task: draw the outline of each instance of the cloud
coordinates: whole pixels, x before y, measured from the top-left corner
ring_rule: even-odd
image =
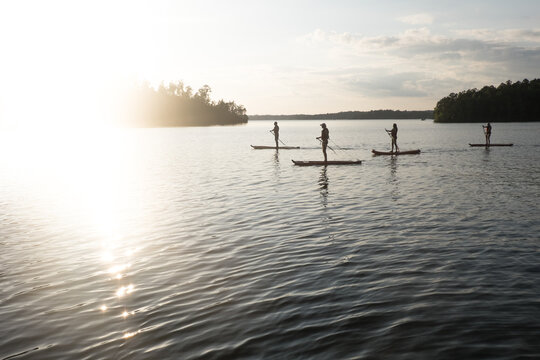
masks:
[[[458,61],[462,59],[462,55],[458,52],[453,51],[450,51],[442,53],[439,55],[439,59],[442,61]]]
[[[303,62],[292,76],[301,78],[303,83],[319,84],[335,94],[340,94],[341,98],[363,99],[368,105],[383,101],[406,104],[426,104],[425,107],[435,106],[437,101],[450,93],[487,85],[496,85],[507,80],[517,81],[526,78],[531,79],[537,76],[540,59],[540,31],[533,29],[494,31],[489,37],[489,31],[484,29],[475,29],[447,34],[433,33],[428,27],[418,27],[387,36],[367,36],[356,33],[341,33],[319,29],[299,39],[298,52],[304,52],[309,48],[309,57],[302,57]],[[302,91],[309,92],[307,87]]]
[[[540,43],[540,29],[506,29],[502,30],[482,29],[468,29],[466,30],[457,30],[453,32],[457,37],[462,38],[475,39],[488,42],[520,43]]]
[[[297,43],[304,44],[316,44],[318,45],[326,43],[328,44],[349,45],[353,45],[363,39],[363,36],[360,34],[348,33],[349,32],[340,33],[333,31],[324,31],[320,29],[317,29],[312,32],[298,37],[296,40]]]
[[[394,63],[398,62],[403,65],[415,62],[419,65],[442,67],[442,64],[434,61],[471,63],[481,61],[487,65],[505,63],[509,68],[513,68],[512,63],[519,61],[520,66],[526,65],[527,70],[537,67],[540,48],[540,31],[534,30],[512,30],[495,32],[491,39],[487,37],[487,31],[481,29],[464,31],[459,34],[468,36],[452,37],[432,34],[428,28],[422,28],[410,29],[399,34],[388,36],[369,37],[358,34],[327,32],[318,30],[309,37],[304,37],[316,42],[323,52],[331,48],[341,56],[347,55],[351,58],[363,59],[368,55],[372,58],[379,58],[378,63]],[[525,39],[529,43],[524,43]]]
[[[398,18],[398,20],[404,23],[412,25],[428,25],[433,23],[433,18],[434,17],[429,14],[425,13],[419,13]]]
[[[353,90],[361,93],[366,96],[375,97],[424,97],[429,94],[421,88],[419,81],[423,78],[423,74],[419,73],[405,72],[399,73],[370,75],[363,77],[358,77],[347,81],[346,85]]]

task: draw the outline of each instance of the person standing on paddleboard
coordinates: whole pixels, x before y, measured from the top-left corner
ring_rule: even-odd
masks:
[[[394,145],[396,149],[396,152],[399,152],[399,148],[397,144],[397,134],[398,130],[397,125],[398,124],[394,123],[392,129],[390,130],[385,129],[385,130],[390,136],[392,140],[391,145],[392,150],[390,151],[394,152]]]
[[[488,121],[487,125],[483,126],[485,125],[482,126],[484,130],[485,134],[486,142],[486,146],[489,146],[490,144],[490,139],[492,127],[490,123]]]
[[[324,161],[327,162],[327,154],[326,150],[328,145],[329,135],[329,131],[325,123],[320,124],[320,125],[322,128],[321,136],[316,138],[317,139],[321,141],[322,145],[322,149],[324,156]]]
[[[280,147],[279,146],[279,127],[277,122],[274,122],[274,128],[271,130],[269,131],[273,133],[275,138],[276,148]]]

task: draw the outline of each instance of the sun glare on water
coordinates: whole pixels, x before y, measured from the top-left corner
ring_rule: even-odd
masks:
[[[134,84],[145,80],[165,80],[158,71],[167,39],[155,35],[161,6],[150,2],[110,1],[75,2],[66,0],[38,1],[0,2],[0,43],[2,50],[0,61],[0,148],[3,152],[0,161],[6,186],[22,189],[19,200],[28,203],[40,218],[46,218],[48,229],[72,231],[74,235],[70,242],[58,239],[62,246],[86,247],[77,235],[82,234],[89,239],[95,239],[95,261],[101,265],[110,287],[110,296],[102,298],[95,308],[105,316],[121,306],[126,309],[120,314],[128,323],[135,312],[124,303],[139,292],[130,269],[137,251],[145,246],[140,238],[132,233],[132,223],[144,220],[144,207],[148,197],[144,182],[144,173],[136,129],[125,129],[119,114],[130,105],[127,99]],[[139,330],[123,332],[123,337],[127,339],[139,334]]]
[[[139,175],[141,170],[137,160],[136,140],[133,136],[133,131],[125,129],[91,129],[77,130],[66,128],[49,128],[38,132],[33,130],[24,131],[20,130],[4,133],[2,147],[8,152],[1,158],[4,178],[19,188],[26,189],[24,195],[37,211],[42,211],[53,223],[68,224],[74,228],[96,237],[108,245],[101,254],[102,259],[111,262],[131,249],[135,245],[125,246],[124,238],[129,229],[129,223],[140,216],[141,203],[140,198],[143,194],[139,192],[131,193],[129,187]]]

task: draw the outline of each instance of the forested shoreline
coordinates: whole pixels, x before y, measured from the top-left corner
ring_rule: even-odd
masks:
[[[434,121],[442,123],[479,122],[517,122],[540,121],[540,79],[536,79],[530,80],[524,79],[513,84],[509,79],[506,83],[501,83],[498,87],[490,86],[485,86],[481,89],[471,89],[457,93],[452,93],[448,96],[438,101],[434,111]]]
[[[310,115],[306,114],[284,115],[249,115],[249,120],[326,120],[330,120],[334,119],[339,120],[356,120],[379,119],[433,119],[433,111],[431,110],[410,111],[390,110],[372,110],[370,111],[348,111],[335,113],[317,114]]]
[[[124,120],[124,125],[132,127],[167,127],[190,126],[231,125],[248,123],[245,106],[238,105],[233,101],[227,102],[223,100],[216,102],[210,99],[211,88],[206,84],[195,93],[190,86],[185,87],[182,81],[172,82],[167,85],[162,84],[156,89],[152,88],[147,82],[136,86],[129,96],[129,106],[128,113]]]
[[[384,119],[432,119],[436,122],[509,122],[540,121],[540,79],[525,80],[514,83],[508,81],[497,86],[485,86],[479,90],[475,88],[456,93],[452,93],[438,101],[434,110],[403,111],[397,110],[347,111],[337,113],[278,115],[246,115],[246,108],[231,101],[212,101],[210,97],[211,89],[207,84],[195,92],[190,86],[186,86],[180,81],[166,85],[162,84],[156,89],[145,83],[137,85],[130,93],[128,110],[123,125],[134,127],[162,127],[228,125],[244,124],[251,120],[324,120],[339,119],[343,120]]]

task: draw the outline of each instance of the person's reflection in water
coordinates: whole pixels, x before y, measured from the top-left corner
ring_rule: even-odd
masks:
[[[319,178],[319,182],[318,182],[320,190],[320,193],[322,197],[322,201],[323,207],[327,207],[328,187],[329,182],[327,174],[327,168],[328,167],[324,166],[321,171]]]
[[[275,154],[274,152],[273,159],[274,165],[278,166],[279,168],[279,152],[276,148]]]
[[[280,176],[280,166],[279,155],[279,151],[276,149],[275,153],[272,156],[272,160],[274,167],[274,176],[275,180],[279,182]]]
[[[392,199],[392,200],[397,201],[399,198],[399,180],[397,176],[397,157],[392,156],[389,160],[390,170],[390,175],[388,183],[392,185],[391,195]]]

